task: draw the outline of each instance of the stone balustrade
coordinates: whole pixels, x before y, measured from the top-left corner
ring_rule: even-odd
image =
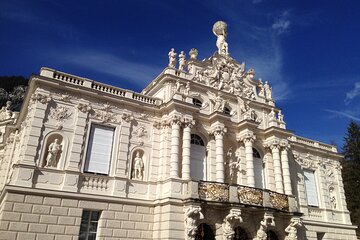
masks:
[[[65,73],[57,71],[47,68],[41,68],[40,76],[48,77],[57,81],[65,82],[71,84],[80,86],[91,89],[94,91],[101,92],[113,95],[120,97],[132,99],[132,100],[144,103],[151,105],[155,105],[158,106],[162,104],[162,100],[137,93],[127,90],[111,86],[98,82]]]
[[[298,143],[313,147],[328,151],[332,152],[337,153],[337,150],[335,146],[318,142],[313,140],[297,136],[290,136],[288,140],[292,142]]]

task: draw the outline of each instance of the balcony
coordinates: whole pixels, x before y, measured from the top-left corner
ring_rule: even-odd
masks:
[[[287,212],[297,212],[298,210],[296,202],[295,197],[279,193],[264,189],[260,189],[246,186],[238,185],[230,185],[225,183],[211,182],[191,182],[192,194],[192,198],[197,198],[197,194],[199,199],[211,202],[232,203],[237,203],[255,207],[265,207]]]

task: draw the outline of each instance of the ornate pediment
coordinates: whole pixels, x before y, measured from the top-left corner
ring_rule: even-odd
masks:
[[[255,99],[256,82],[258,82],[254,80],[255,71],[251,69],[245,72],[245,68],[244,63],[240,64],[228,55],[221,55],[216,52],[213,56],[208,59],[202,61],[203,67],[197,70],[193,78],[193,81],[201,83],[213,88],[219,91],[224,91],[237,96],[245,97],[251,99]]]

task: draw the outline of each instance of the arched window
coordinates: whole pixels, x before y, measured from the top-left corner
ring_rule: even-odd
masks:
[[[262,158],[259,152],[254,148],[253,149],[253,155],[254,165],[255,183],[255,187],[258,188],[264,188],[265,186],[265,181],[264,166]]]
[[[191,134],[191,144],[190,171],[190,175],[193,180],[206,180],[206,148],[205,144],[203,140],[200,136],[195,134]]]
[[[192,103],[193,101],[193,105],[200,107],[202,107],[202,101],[198,100],[200,99],[193,98]]]
[[[202,146],[204,146],[204,142],[201,137],[195,134],[191,134],[191,144]]]
[[[228,115],[230,115],[231,111],[231,109],[229,107],[225,106],[223,110],[223,114],[224,113]]]
[[[268,231],[267,232],[267,240],[278,240],[279,239],[274,231],[270,230]]]
[[[233,240],[247,240],[249,239],[246,232],[243,228],[239,227],[236,227],[234,230],[235,232]]]
[[[197,228],[195,236],[195,240],[215,240],[215,236],[211,227],[208,225],[204,223],[201,223]]]

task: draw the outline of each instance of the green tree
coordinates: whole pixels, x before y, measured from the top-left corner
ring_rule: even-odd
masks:
[[[360,236],[360,228],[359,230],[360,222],[360,195],[358,192],[360,188],[360,125],[355,122],[350,122],[348,127],[348,131],[344,139],[343,153],[345,158],[343,162],[343,169],[342,173],[344,186],[348,209],[349,209],[352,223],[358,226],[357,235]]]
[[[7,101],[11,101],[12,103],[12,107],[11,105],[12,110],[19,111],[25,94],[26,88],[28,84],[28,80],[21,76],[0,76],[0,108],[4,106],[5,106]]]

